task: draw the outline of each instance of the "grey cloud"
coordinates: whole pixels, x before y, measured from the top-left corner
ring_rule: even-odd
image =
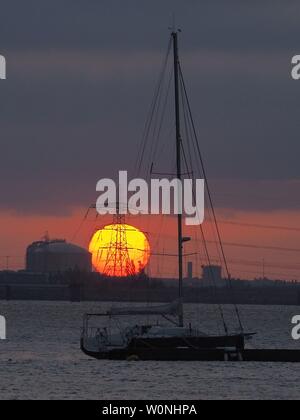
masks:
[[[296,211],[300,211],[300,198],[298,192],[300,189],[300,180],[285,181],[275,180],[244,180],[228,179],[218,180],[212,180],[211,185],[213,190],[213,194],[215,205],[220,208],[225,208],[246,211],[282,211],[290,209]]]
[[[1,7],[2,23],[0,33],[4,48],[17,50],[21,46],[25,49],[37,49],[46,50],[54,48],[103,49],[124,48],[125,50],[136,49],[161,48],[161,39],[171,22],[171,14],[175,13],[179,25],[184,29],[186,38],[186,48],[197,49],[204,46],[231,50],[297,48],[298,32],[298,19],[300,8],[298,0],[253,0],[249,3],[238,0],[202,0],[154,0],[150,1],[132,0],[88,0],[62,0],[58,2],[31,0],[24,2],[17,0],[3,0]]]
[[[300,10],[299,1],[254,1],[247,3],[239,1],[126,1],[37,1],[17,2],[12,0],[2,3],[0,33],[0,53],[5,53],[8,64],[8,80],[0,84],[0,123],[1,137],[0,172],[1,208],[15,208],[28,212],[64,212],[76,205],[88,205],[95,197],[95,183],[101,176],[115,176],[117,169],[132,169],[168,36],[167,27],[171,11],[175,10],[184,29],[180,42],[183,66],[202,148],[210,177],[220,179],[232,179],[233,185],[240,182],[240,193],[249,182],[254,186],[267,179],[281,186],[300,177],[298,160],[300,145],[298,140],[300,100],[300,84],[290,79],[290,58],[300,50],[300,30],[297,20]],[[288,198],[284,191],[295,191],[283,187],[278,189],[278,201],[273,200],[272,208],[297,208],[298,204]],[[217,206],[256,207],[236,193],[236,198],[232,202],[221,195]],[[158,165],[163,165],[170,157],[163,154]],[[265,200],[258,205],[266,209],[271,207]],[[263,191],[268,191],[269,187],[264,183]]]

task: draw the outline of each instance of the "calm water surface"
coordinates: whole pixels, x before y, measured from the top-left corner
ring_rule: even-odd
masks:
[[[82,354],[79,348],[79,342],[82,314],[89,311],[101,311],[107,309],[108,304],[97,303],[11,302],[0,302],[0,314],[7,317],[8,341],[0,341],[0,399],[238,399],[300,399],[299,379],[300,375],[300,364],[222,363],[176,362],[153,362],[97,361],[89,358]],[[240,310],[246,331],[257,331],[258,335],[250,345],[254,347],[299,348],[300,342],[296,342],[291,339],[291,317],[300,313],[300,307],[243,306]],[[199,323],[204,331],[218,332],[220,326],[218,310],[214,305],[185,305],[188,318]],[[232,307],[225,307],[225,317],[233,329],[236,325]]]

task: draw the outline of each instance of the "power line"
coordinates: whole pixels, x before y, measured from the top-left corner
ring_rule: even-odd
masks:
[[[262,261],[240,260],[231,259],[227,261],[232,265],[246,266],[259,267],[263,267],[263,265],[265,265],[265,269],[271,268],[275,268],[280,270],[284,270],[299,271],[300,273],[300,265],[294,265],[278,264],[272,263],[268,264],[268,263]],[[218,259],[213,259],[213,261],[218,261]]]
[[[232,225],[236,226],[240,226],[257,228],[261,229],[280,230],[291,231],[300,232],[300,228],[283,226],[268,225],[256,224],[246,223],[229,221],[221,220],[219,220],[219,223],[224,224]]]
[[[241,243],[223,242],[224,245],[234,247],[242,247],[247,248],[260,249],[276,251],[281,251],[293,253],[298,253],[300,252],[300,248],[293,248],[279,247],[268,245],[249,244]],[[208,243],[213,244],[218,244],[218,242],[217,241],[207,240]],[[170,239],[174,239],[174,237],[170,235],[168,235],[169,240]],[[152,232],[147,233],[153,236],[156,234]]]
[[[300,253],[300,248],[288,248],[272,246],[255,245],[251,244],[239,243],[223,242],[224,245],[234,247],[240,247],[247,248],[260,249],[276,251],[288,252],[293,253]],[[217,243],[214,241],[208,241],[206,242],[213,243]]]

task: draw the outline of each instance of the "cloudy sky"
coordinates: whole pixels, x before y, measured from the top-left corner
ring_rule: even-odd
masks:
[[[76,224],[75,214],[95,200],[95,183],[101,177],[113,177],[119,169],[132,169],[145,121],[169,35],[168,30],[174,13],[177,24],[182,28],[180,43],[182,62],[206,165],[214,188],[215,200],[223,215],[243,215],[243,220],[267,220],[282,225],[299,223],[300,143],[298,136],[300,129],[300,84],[290,78],[292,56],[300,53],[300,3],[296,0],[264,0],[245,2],[230,0],[163,0],[92,0],[28,1],[2,0],[1,5],[0,34],[0,51],[7,59],[7,81],[0,81],[0,191],[1,240],[0,255],[22,255],[27,242],[35,239],[54,224],[57,228],[57,235],[68,236]],[[297,237],[284,237],[286,245],[293,244]],[[29,220],[30,229],[20,229]],[[229,241],[233,231],[226,233]]]

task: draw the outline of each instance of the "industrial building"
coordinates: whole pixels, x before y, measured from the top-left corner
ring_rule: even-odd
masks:
[[[204,285],[217,286],[221,286],[223,285],[222,276],[222,268],[221,266],[213,265],[209,265],[207,266],[202,266],[202,273],[203,271],[202,277]]]
[[[92,271],[92,261],[91,254],[85,249],[73,244],[68,243],[64,240],[58,239],[53,240],[45,239],[46,240],[32,243],[27,249],[26,256],[26,271],[33,273],[61,273],[72,270],[76,270],[88,272]]]

